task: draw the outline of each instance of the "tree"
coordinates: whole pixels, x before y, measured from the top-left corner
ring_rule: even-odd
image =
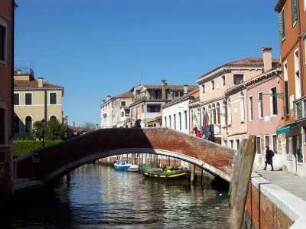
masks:
[[[96,125],[92,123],[88,122],[86,122],[86,123],[82,125],[82,130],[83,128],[86,132],[90,132],[96,130]]]
[[[48,121],[46,125],[41,121],[36,121],[33,126],[33,134],[35,138],[41,141],[44,137],[47,140],[63,140],[67,138],[68,136],[68,128],[65,124],[61,123],[56,119],[52,119]]]
[[[38,121],[34,122],[32,131],[35,138],[39,140],[40,142],[43,138],[44,132],[44,125],[42,121]]]

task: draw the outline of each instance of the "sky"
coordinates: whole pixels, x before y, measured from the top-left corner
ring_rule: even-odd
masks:
[[[19,67],[30,67],[34,69],[36,78],[43,77],[45,81],[51,82],[64,87],[63,110],[68,117],[69,124],[75,123],[81,126],[87,123],[100,124],[100,109],[101,99],[105,99],[107,95],[115,96],[124,93],[140,83],[147,84],[161,84],[162,79],[166,79],[168,84],[183,85],[196,85],[196,80],[202,75],[221,65],[235,60],[253,56],[262,56],[261,47],[266,46],[272,46],[273,57],[279,57],[279,42],[277,21],[277,13],[273,10],[277,0],[132,0],[16,0],[18,6],[15,17],[15,65]]]

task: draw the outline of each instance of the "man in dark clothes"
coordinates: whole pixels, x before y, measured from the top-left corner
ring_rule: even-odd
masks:
[[[272,171],[274,171],[273,165],[273,161],[274,153],[273,151],[269,149],[269,146],[266,146],[266,158],[264,170],[266,170],[267,164],[271,165]]]

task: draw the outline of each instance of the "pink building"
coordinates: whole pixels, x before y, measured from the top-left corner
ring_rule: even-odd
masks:
[[[276,130],[284,124],[284,108],[283,88],[281,82],[281,74],[282,72],[281,67],[272,68],[271,64],[265,72],[245,83],[247,102],[247,110],[248,136],[252,135],[256,136],[256,150],[257,152],[255,162],[255,166],[263,166],[265,159],[265,147],[268,146],[275,152],[274,163],[277,166],[282,166],[282,162],[287,155],[282,154],[284,145],[282,137],[276,135]],[[264,48],[264,58],[266,53],[271,51],[271,48]]]
[[[1,0],[0,5],[0,206],[1,204],[1,197],[4,197],[11,192],[12,182],[12,152],[11,148],[12,134],[12,124],[13,108],[12,104],[13,82],[13,76],[14,58],[13,54],[14,42],[13,36],[14,32],[14,7],[15,5],[13,0]]]

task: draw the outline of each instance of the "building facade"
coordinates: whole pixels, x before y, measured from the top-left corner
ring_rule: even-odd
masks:
[[[245,107],[246,96],[244,91],[239,92],[239,94],[234,94],[230,96],[226,96],[226,92],[231,88],[241,84],[246,81],[262,73],[263,71],[263,62],[262,58],[256,57],[252,57],[234,61],[233,61],[216,68],[200,77],[197,81],[199,88],[200,98],[199,125],[206,130],[204,132],[213,137],[215,142],[237,149],[242,138],[247,137],[247,130],[245,118],[245,112],[244,105]]]
[[[190,91],[197,88],[194,86],[172,85],[168,85],[164,79],[161,85],[144,85],[142,84],[134,87],[133,90],[134,98],[134,102],[130,105],[131,119],[131,125],[134,125],[135,121],[140,119],[142,127],[162,127],[162,106],[167,103],[175,99],[179,98]]]
[[[63,87],[57,85],[52,83],[47,82],[42,78],[34,79],[34,72],[30,69],[15,69],[14,82],[14,99],[13,97],[14,106],[13,129],[15,138],[32,138],[32,129],[34,122],[39,121],[45,120],[46,122],[52,119],[57,119],[61,124],[63,121],[63,117],[62,100],[64,93]]]
[[[0,207],[2,203],[1,198],[11,193],[12,189],[12,184],[13,180],[12,173],[12,146],[11,148],[12,140],[12,124],[13,108],[12,104],[13,82],[14,56],[14,16],[15,4],[13,0],[2,0],[0,6]]]
[[[284,89],[284,103],[285,117],[284,115],[285,126],[277,130],[278,134],[284,134],[286,141],[287,164],[285,168],[289,171],[306,177],[305,155],[306,149],[305,131],[306,133],[306,85],[305,81],[306,61],[305,45],[306,43],[306,5],[305,0],[278,0],[274,10],[278,12],[279,18],[279,26],[280,46],[283,75],[282,85]]]
[[[131,127],[130,120],[130,105],[133,101],[134,100],[134,96],[132,91],[128,91],[120,95],[112,97],[108,95],[106,100],[102,100],[100,107],[101,115],[101,128],[125,127]]]
[[[166,127],[172,129],[188,134],[192,133],[191,132],[190,125],[190,119],[189,104],[193,101],[198,98],[199,94],[199,92],[198,88],[177,99],[173,100],[170,102],[165,104],[162,108],[162,127]]]

